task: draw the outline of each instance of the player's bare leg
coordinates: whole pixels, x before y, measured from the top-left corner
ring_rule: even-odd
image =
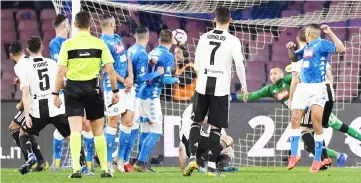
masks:
[[[292,136],[290,137],[291,147],[291,155],[289,160],[288,169],[289,170],[293,169],[301,159],[299,155],[298,154],[298,146],[301,134],[300,124],[303,117],[305,113],[305,110],[298,109],[294,109],[292,112],[291,125],[291,132]]]
[[[101,177],[104,178],[110,177],[114,177],[113,173],[108,170],[107,163],[107,150],[106,139],[105,139],[103,127],[104,127],[104,118],[102,118],[95,120],[91,121],[92,130],[94,135],[95,144],[95,148],[99,157],[99,159],[102,171],[101,173]]]
[[[125,172],[125,166],[126,166],[124,161],[125,155],[128,145],[130,142],[132,128],[133,124],[134,112],[129,110],[126,110],[126,112],[122,113],[122,125],[120,126],[119,141],[118,157],[117,162],[117,170],[120,172]],[[133,167],[129,167],[129,165],[131,166],[128,161],[127,165],[128,167],[127,168],[128,170],[132,170]]]
[[[80,116],[70,116],[72,117],[68,117],[69,124],[71,132],[70,138],[69,141],[72,158],[72,168],[73,168],[72,172],[69,177],[70,178],[82,178],[81,169],[81,167],[79,163],[80,159],[81,143],[82,122],[82,117]]]
[[[322,120],[324,111],[323,107],[322,107],[318,105],[312,105],[311,108],[312,113],[311,114],[311,118],[315,134],[314,136],[315,144],[315,155],[314,160],[312,166],[310,170],[311,173],[315,173],[318,172],[321,167],[321,157],[323,146],[323,141],[324,141],[323,137],[323,133]]]
[[[120,115],[116,115],[114,116],[108,116],[107,119],[108,119],[107,124],[105,131],[105,136],[107,144],[107,164],[108,170],[112,173],[114,173],[114,169],[113,164],[112,154],[114,150],[115,142],[115,136],[117,131],[118,125],[118,123],[120,119]]]

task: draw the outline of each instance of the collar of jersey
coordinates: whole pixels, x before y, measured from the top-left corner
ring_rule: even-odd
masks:
[[[135,43],[137,46],[143,49],[144,49],[146,48],[142,45],[138,43]]]
[[[114,38],[115,36],[115,34],[111,35],[106,34],[102,34],[101,37],[110,38]]]
[[[168,50],[168,48],[164,46],[160,45],[157,47],[163,49]]]
[[[65,40],[68,39],[60,36],[56,36],[56,40],[57,39]]]
[[[313,41],[309,43],[306,44],[309,46],[311,46],[317,43],[322,39],[320,37],[318,38]]]
[[[79,31],[76,35],[77,37],[80,36],[90,36],[91,35],[90,32],[82,31],[80,33]]]

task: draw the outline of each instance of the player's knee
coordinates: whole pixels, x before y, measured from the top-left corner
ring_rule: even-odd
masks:
[[[222,135],[221,138],[222,142],[223,140],[227,145],[227,147],[232,145],[233,143],[233,138],[227,135]]]
[[[11,131],[11,130],[20,128],[20,126],[13,121],[12,121],[9,126],[9,130]]]
[[[107,126],[114,128],[117,128],[118,127],[118,123],[120,119],[120,117],[118,116],[109,116],[108,119]]]

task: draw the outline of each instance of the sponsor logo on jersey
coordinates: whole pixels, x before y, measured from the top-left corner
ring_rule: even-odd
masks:
[[[289,93],[285,87],[284,89],[279,92],[275,95],[275,98],[280,101],[285,99],[288,98],[289,94]]]
[[[304,50],[304,54],[303,57],[306,58],[312,58],[313,56],[313,49],[309,49],[311,50]]]
[[[85,53],[80,53],[79,56],[83,57],[90,56],[90,53],[88,52],[83,52]]]
[[[115,45],[115,50],[116,54],[120,54],[124,52],[125,48],[123,43],[121,41],[119,44]]]
[[[209,73],[216,74],[224,74],[224,72],[222,71],[210,69],[205,69],[205,74]]]

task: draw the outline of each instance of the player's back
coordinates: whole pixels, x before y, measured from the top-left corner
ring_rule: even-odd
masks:
[[[211,95],[220,96],[228,95],[230,92],[231,72],[232,68],[232,64],[235,52],[241,55],[242,51],[240,47],[239,39],[229,33],[228,31],[219,29],[215,29],[206,33],[201,36],[197,46],[196,53],[196,59],[195,68],[198,72],[198,78],[196,87],[196,91],[201,94],[207,94]]]
[[[103,35],[99,38],[106,44],[110,51],[113,57],[115,62],[113,64],[115,70],[121,77],[126,78],[128,75],[128,66],[126,50],[124,43],[122,41],[121,37],[117,34],[110,35],[102,34]],[[110,91],[112,90],[111,87],[108,75],[105,71],[104,73],[104,86],[105,90]],[[119,89],[123,89],[124,87],[123,83],[118,82],[118,87]]]
[[[140,80],[140,77],[146,74],[148,62],[148,55],[145,48],[141,45],[137,43],[136,43],[128,49],[127,53],[132,62],[133,67],[134,79],[134,85],[136,88],[136,93],[138,94],[143,86],[144,89],[145,85],[145,81]]]
[[[151,51],[148,55],[148,71],[146,72],[150,73],[156,71],[159,67],[163,67],[165,73],[161,76],[148,81],[143,93],[145,98],[156,98],[160,96],[164,84],[162,81],[163,77],[171,77],[172,72],[171,74],[173,64],[174,62],[174,58],[173,56],[165,46],[159,45],[159,46]]]
[[[67,39],[59,36],[57,36],[51,40],[49,44],[49,48],[50,54],[52,59],[56,61],[58,60],[58,58],[60,51],[62,43]]]
[[[40,118],[40,111],[44,110],[49,111],[49,116],[51,117],[56,116],[65,112],[64,105],[59,109],[53,104],[53,97],[52,93],[55,89],[55,84],[57,73],[57,65],[55,61],[51,59],[42,57],[30,57],[28,61],[24,66],[25,70],[24,68],[21,78],[20,76],[21,81],[21,85],[25,85],[29,86],[31,98],[30,114],[36,118]]]

